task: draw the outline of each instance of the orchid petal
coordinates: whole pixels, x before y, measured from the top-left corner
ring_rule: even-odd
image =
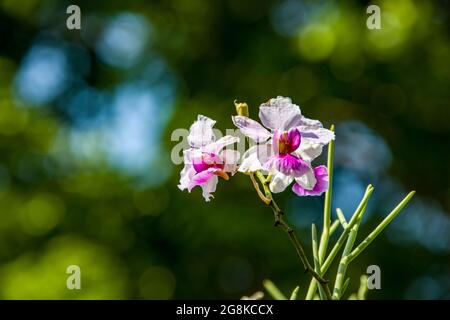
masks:
[[[276,155],[271,157],[268,161],[264,163],[263,168],[270,172],[277,171],[289,176],[299,177],[306,173],[310,168],[308,164],[303,160],[295,156],[290,154],[284,155]]]
[[[247,117],[243,116],[233,116],[232,119],[235,126],[239,128],[242,133],[258,143],[266,141],[270,138],[270,132],[257,122]]]
[[[179,190],[183,190],[187,189],[192,178],[196,173],[196,172],[192,165],[190,164],[186,164],[180,173],[180,181],[178,185]]]
[[[190,193],[192,189],[196,186],[200,186],[206,184],[211,178],[215,176],[215,172],[221,170],[217,168],[208,168],[210,169],[205,170],[194,175],[191,179],[188,186],[188,190]]]
[[[299,106],[293,104],[290,98],[285,98],[280,96],[269,100],[269,102],[265,103],[260,106],[259,116],[263,125],[266,127],[274,130],[277,129],[285,131],[289,129],[300,125],[302,117],[301,112]]]
[[[201,152],[199,149],[195,149],[191,148],[189,149],[183,150],[183,160],[184,164],[192,164],[195,157],[201,154]]]
[[[303,188],[308,190],[312,190],[316,184],[317,181],[315,176],[313,168],[310,168],[303,176],[296,178],[295,179],[296,183],[297,183]]]
[[[205,184],[201,185],[202,190],[202,194],[206,202],[208,202],[210,201],[210,197],[213,197],[212,193],[216,191],[216,189],[218,182],[218,177],[216,176],[214,176],[208,180]]]
[[[329,183],[328,171],[326,166],[319,166],[314,169],[314,174],[316,181],[314,188],[310,190],[306,189],[300,185],[297,181],[292,188],[293,192],[300,196],[316,196],[320,195],[328,189]]]
[[[335,139],[335,135],[334,132],[328,129],[322,128],[316,128],[312,129],[309,127],[299,126],[301,127],[297,127],[300,131],[303,139],[309,141],[313,143],[318,143],[322,145],[327,145],[330,141]]]
[[[237,163],[240,157],[240,153],[238,151],[234,150],[229,150],[225,149],[227,150],[222,150],[221,154],[220,152],[220,157],[222,158],[222,162],[224,165],[224,171],[226,172],[230,172],[233,174],[236,172],[237,168]]]
[[[314,128],[323,128],[323,124],[318,120],[306,118],[307,117],[302,116],[299,127],[300,126]]]
[[[239,167],[238,171],[246,173],[247,172],[254,172],[262,169],[262,165],[258,157],[258,155],[257,150],[258,146],[252,146],[244,153],[242,158],[242,162]]]
[[[239,138],[229,135],[228,135],[221,138],[216,141],[209,144],[203,147],[203,150],[206,152],[218,153],[225,147],[231,144],[239,142]]]
[[[198,115],[197,121],[192,124],[190,128],[188,138],[188,142],[190,146],[195,148],[199,148],[211,143],[215,140],[215,136],[213,130],[213,126],[217,122],[207,117],[202,115]]]
[[[312,143],[308,140],[307,139],[303,139],[298,149],[294,152],[293,153],[298,156],[304,160],[308,162],[310,162],[316,158],[322,153],[323,147],[321,144],[316,143]]]
[[[262,144],[256,145],[251,147],[243,154],[242,161],[239,167],[238,171],[246,173],[249,172],[254,172],[260,170],[265,170],[262,164],[266,162],[270,157],[274,155],[271,144]]]
[[[267,162],[270,158],[276,155],[276,154],[273,149],[273,147],[271,143],[267,143],[265,144],[261,144],[256,146],[257,148],[256,147],[257,156],[261,164],[263,164]]]
[[[291,184],[294,179],[293,177],[285,175],[282,173],[276,173],[273,177],[271,181],[269,187],[272,193],[278,193],[282,192]]]

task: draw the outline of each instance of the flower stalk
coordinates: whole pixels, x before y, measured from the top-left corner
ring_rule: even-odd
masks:
[[[314,268],[317,273],[320,274],[321,270],[320,262],[319,257],[318,251],[318,247],[317,232],[315,224],[313,223],[311,228],[312,242],[312,249],[314,261]],[[325,293],[321,287],[319,287],[319,293],[321,300],[325,300]]]
[[[334,147],[334,140],[331,140],[328,147],[327,161],[328,175],[329,182],[328,183],[328,189],[325,194],[324,206],[324,210],[323,229],[320,242],[319,249],[319,261],[321,265],[325,257],[330,235],[331,213],[332,184],[333,180],[333,169]],[[331,132],[334,132],[334,125],[332,125],[330,129]]]
[[[283,212],[276,203],[268,186],[270,182],[266,179],[262,173],[258,171],[256,174],[263,188],[265,195],[261,200],[271,208],[274,214],[275,226],[280,228],[285,231],[294,247],[299,257],[304,268],[305,272],[310,273],[315,280],[319,282],[328,300],[332,298],[330,290],[328,286],[328,281],[321,277],[319,273],[317,273],[311,265],[302,246],[299,241],[293,229],[284,221],[283,216]],[[259,185],[256,193],[258,193]],[[269,200],[268,204],[265,200]]]

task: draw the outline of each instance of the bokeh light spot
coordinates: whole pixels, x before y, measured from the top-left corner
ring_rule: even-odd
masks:
[[[139,282],[139,287],[140,297],[144,299],[168,299],[172,298],[175,288],[175,278],[171,271],[164,267],[160,266],[152,266],[145,271],[142,275]]]
[[[67,87],[69,78],[67,60],[63,49],[51,46],[38,44],[33,47],[26,56],[19,70],[15,80],[15,87],[20,98],[29,103],[38,105],[50,102],[55,98]]]
[[[32,235],[42,235],[53,229],[57,225],[61,222],[65,209],[63,202],[59,198],[54,195],[48,194],[37,194],[23,206],[20,217],[20,221],[24,231]]]
[[[112,19],[107,25],[96,47],[97,52],[100,58],[106,63],[113,66],[126,68],[135,64],[146,46],[149,39],[150,31],[150,25],[146,19],[140,15],[129,13],[121,13],[121,14]]]
[[[336,44],[336,39],[335,35],[333,31],[329,26],[323,24],[315,23],[317,24],[312,24],[303,29],[299,36],[298,41],[298,47],[302,56],[307,60],[315,62],[324,60],[328,59],[333,52]]]

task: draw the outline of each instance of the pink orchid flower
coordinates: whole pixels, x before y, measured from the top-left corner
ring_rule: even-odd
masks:
[[[228,181],[229,177],[228,173],[234,174],[237,169],[237,162],[240,156],[239,151],[224,149],[228,145],[238,142],[239,138],[227,135],[217,140],[213,130],[213,125],[217,122],[203,115],[198,115],[198,119],[191,125],[188,138],[188,142],[191,148],[183,151],[185,165],[180,174],[180,182],[178,186],[182,191],[186,189],[190,192],[194,187],[199,186],[202,188],[202,194],[206,201],[210,201],[210,198],[215,190],[218,182],[218,176]]]
[[[248,149],[243,156],[243,160],[239,168],[240,172],[252,172],[260,170],[274,174],[270,186],[270,190],[275,193],[282,192],[295,180],[293,191],[299,195],[319,195],[328,189],[328,177],[326,166],[321,166],[313,169],[310,162],[321,154],[323,146],[335,138],[334,133],[324,128],[320,121],[306,118],[301,113],[299,106],[292,103],[291,99],[279,96],[260,106],[259,117],[264,126],[246,116],[234,116],[233,121],[240,131],[258,144]]]

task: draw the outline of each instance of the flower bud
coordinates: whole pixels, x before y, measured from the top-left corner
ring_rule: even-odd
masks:
[[[240,103],[235,100],[234,102],[236,109],[236,111],[239,116],[243,116],[247,117],[249,116],[248,105],[245,103]]]

